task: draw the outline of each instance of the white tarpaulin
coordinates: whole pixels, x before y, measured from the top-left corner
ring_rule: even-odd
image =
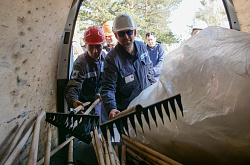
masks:
[[[159,117],[157,118],[158,128],[151,120],[151,130],[149,130],[147,125],[144,120],[144,134],[138,126],[137,129],[137,136],[133,135],[132,127],[130,130],[131,137],[181,163],[188,164],[250,164],[250,34],[238,31],[216,27],[209,27],[182,43],[181,46],[166,55],[163,66],[163,71],[159,81],[145,90],[136,98],[131,102],[130,107],[139,104],[147,106],[173,96],[177,94],[181,94],[184,113],[184,117],[177,109],[177,121],[171,112],[171,123],[164,112],[164,125]]]

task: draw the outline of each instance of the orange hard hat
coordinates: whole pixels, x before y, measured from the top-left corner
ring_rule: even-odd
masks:
[[[102,29],[104,32],[105,36],[112,36],[113,34],[112,29],[113,25],[113,21],[107,21],[106,24],[105,22],[102,28]]]
[[[100,27],[96,26],[92,26],[88,27],[85,31],[84,35],[84,39],[85,43],[94,45],[101,44],[105,41],[105,36],[103,31]]]

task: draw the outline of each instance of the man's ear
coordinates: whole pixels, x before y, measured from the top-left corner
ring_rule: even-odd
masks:
[[[134,30],[134,36],[136,36],[136,30]]]
[[[114,33],[115,36],[118,41],[118,37],[117,33]]]

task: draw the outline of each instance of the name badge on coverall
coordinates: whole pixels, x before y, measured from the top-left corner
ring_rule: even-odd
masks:
[[[130,75],[125,77],[125,82],[128,83],[134,81],[134,75],[132,74]]]

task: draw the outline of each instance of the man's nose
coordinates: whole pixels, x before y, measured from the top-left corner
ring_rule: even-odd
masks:
[[[124,36],[124,38],[128,38],[129,37],[127,33],[125,33]]]

